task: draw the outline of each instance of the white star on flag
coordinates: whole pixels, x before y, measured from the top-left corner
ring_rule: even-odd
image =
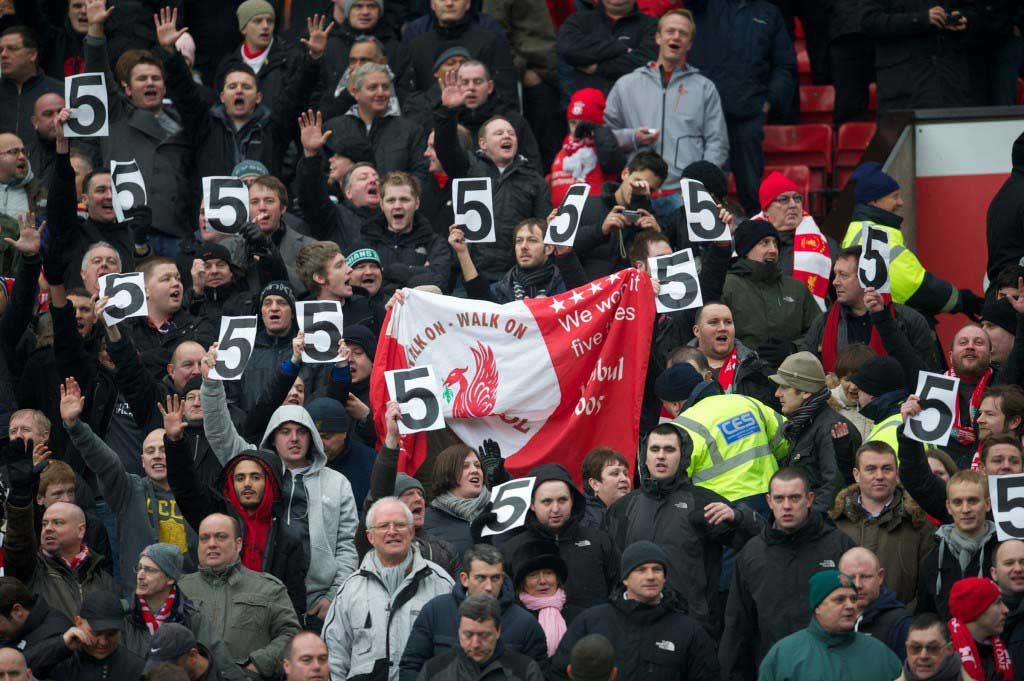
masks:
[[[592,294],[596,294],[598,292],[602,290],[601,286],[595,281],[590,286],[590,290]]]
[[[578,290],[574,290],[572,294],[571,298],[573,302],[579,302],[584,299],[584,295],[580,294]]]
[[[565,305],[563,301],[557,299],[553,299],[551,306],[554,311],[558,312],[564,310]]]
[[[610,282],[614,282],[618,281],[621,277],[621,275],[619,271],[617,271],[608,276]]]

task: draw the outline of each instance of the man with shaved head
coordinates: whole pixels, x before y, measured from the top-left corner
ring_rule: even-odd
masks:
[[[899,601],[894,593],[884,585],[885,571],[876,555],[871,551],[862,547],[855,547],[846,551],[841,558],[838,565],[840,572],[850,577],[857,590],[858,619],[855,631],[871,635],[887,645],[897,655],[903,660],[906,653],[906,640],[912,616],[911,612]]]
[[[64,108],[65,100],[59,93],[45,93],[35,101],[32,115],[30,120],[35,132],[35,141],[26,140],[26,146],[29,150],[30,166],[37,181],[46,187],[52,175],[56,156],[54,122],[61,109]]]
[[[0,679],[7,681],[30,681],[34,678],[31,669],[28,668],[26,660],[23,654],[17,648],[2,648],[0,651]]]

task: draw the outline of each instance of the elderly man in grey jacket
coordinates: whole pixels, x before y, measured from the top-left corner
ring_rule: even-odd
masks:
[[[695,161],[706,160],[722,168],[730,155],[727,127],[718,92],[711,80],[700,74],[696,68],[687,64],[686,58],[696,35],[696,26],[691,13],[683,9],[674,9],[665,13],[659,21],[655,38],[659,51],[657,61],[638,68],[616,81],[608,96],[605,114],[606,125],[611,128],[623,150],[630,153],[643,149],[657,151],[668,164],[670,170],[663,186],[674,190],[681,178],[683,169]],[[660,220],[682,205],[682,195],[674,191],[669,195],[655,199],[655,211]]]
[[[373,504],[366,515],[367,536],[373,548],[364,558],[358,571],[345,581],[328,613],[323,630],[323,636],[328,647],[331,678],[338,680],[363,677],[398,680],[400,661],[415,619],[426,603],[434,597],[451,592],[453,581],[440,566],[423,558],[412,544],[414,533],[412,511],[396,497],[384,497]]]
[[[223,465],[241,451],[260,448],[276,452],[283,466],[282,487],[282,502],[285,522],[305,539],[309,566],[306,579],[307,607],[306,628],[315,629],[324,617],[343,582],[357,567],[358,560],[354,540],[358,522],[357,510],[351,485],[344,475],[328,467],[323,444],[316,426],[306,409],[296,405],[284,405],[273,411],[260,442],[251,445],[240,437],[230,417],[223,382],[209,378],[209,371],[216,363],[216,350],[212,349],[203,359],[201,401],[204,406],[204,430],[212,449]]]

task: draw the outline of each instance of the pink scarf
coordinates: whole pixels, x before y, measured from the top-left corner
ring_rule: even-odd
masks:
[[[567,600],[563,588],[558,588],[554,595],[548,596],[532,596],[523,591],[519,595],[520,600],[528,610],[538,612],[538,621],[546,637],[549,657],[554,656],[559,644],[567,629],[561,610]]]

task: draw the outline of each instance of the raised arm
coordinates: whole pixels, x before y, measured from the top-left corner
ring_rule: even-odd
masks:
[[[453,69],[446,74],[441,95],[443,104],[434,112],[435,151],[443,170],[453,179],[468,176],[470,164],[467,158],[467,152],[462,149],[458,141],[457,128],[456,109],[464,103],[465,95],[458,83],[458,69]]]
[[[209,373],[215,364],[217,343],[214,343],[203,358],[201,371],[203,375],[200,400],[203,406],[204,416],[203,422],[205,435],[215,455],[223,467],[230,459],[241,451],[254,448],[239,435],[231,419],[224,388],[223,382],[209,377]]]

